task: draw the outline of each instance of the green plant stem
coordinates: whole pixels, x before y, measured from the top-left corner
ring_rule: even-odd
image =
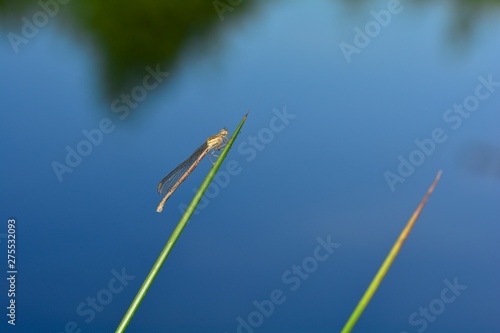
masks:
[[[115,332],[118,333],[124,332],[151,285],[168,256],[190,218],[208,187],[228,153],[247,117],[248,112],[243,118],[232,136],[211,169],[190,203],[177,225],[153,266],[138,292],[121,321]]]
[[[353,312],[341,332],[342,333],[349,333],[351,331],[361,315],[371,299],[381,283],[403,245],[420,214],[428,199],[440,178],[442,172],[439,171],[434,181],[430,187],[417,208],[409,220],[406,226],[393,246],[391,250],[381,266]]]

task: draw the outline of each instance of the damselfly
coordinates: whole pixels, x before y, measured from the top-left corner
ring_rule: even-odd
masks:
[[[166,176],[159,182],[157,192],[164,197],[157,208],[157,212],[161,212],[166,201],[178,187],[192,172],[207,153],[211,151],[219,150],[226,144],[228,133],[227,129],[223,129],[217,134],[210,137],[189,157]]]

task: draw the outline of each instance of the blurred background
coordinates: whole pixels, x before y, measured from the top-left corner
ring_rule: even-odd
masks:
[[[389,273],[353,331],[358,332],[500,332],[500,241],[500,131],[500,1],[226,1],[9,1],[0,1],[0,131],[2,160],[0,170],[2,278],[0,282],[1,332],[113,332],[211,165],[207,158],[169,200],[160,215],[154,210],[161,199],[156,192],[157,183],[210,136],[227,126],[231,134],[247,110],[250,115],[219,173],[132,320],[127,332],[339,332],[439,169],[444,169],[442,179]],[[16,218],[16,326],[7,324],[7,220]]]

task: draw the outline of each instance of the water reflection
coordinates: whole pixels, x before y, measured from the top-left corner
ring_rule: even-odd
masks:
[[[188,43],[195,44],[200,54],[215,45],[215,35],[212,28],[228,15],[236,17],[246,11],[249,2],[242,3],[235,8],[234,6],[215,10],[212,1],[189,1],[175,2],[156,0],[137,2],[107,1],[93,1],[75,2],[47,0],[45,1],[18,1],[12,2],[0,1],[0,14],[4,23],[8,22],[7,31],[15,32],[20,38],[12,37],[11,41],[21,50],[23,45],[23,32],[28,35],[28,40],[35,35],[34,29],[42,28],[53,20],[63,23],[65,29],[72,29],[75,36],[79,37],[84,36],[83,40],[89,41],[101,57],[104,70],[103,79],[107,85],[109,98],[113,98],[119,92],[128,90],[134,83],[144,75],[145,67],[161,64],[163,68],[174,68],[181,50]],[[30,26],[23,17],[28,19],[35,26]],[[44,21],[43,16],[49,19]]]
[[[213,51],[217,49],[217,29],[224,25],[229,26],[228,21],[237,20],[247,15],[257,6],[253,1],[188,1],[176,2],[153,0],[140,2],[106,1],[84,1],[50,0],[42,1],[18,0],[14,1],[0,0],[0,11],[1,21],[7,32],[15,32],[20,39],[9,37],[11,44],[17,42],[20,50],[23,46],[23,31],[33,36],[35,27],[26,27],[28,20],[41,28],[56,19],[64,29],[69,29],[74,36],[90,43],[100,56],[103,69],[102,79],[106,88],[108,98],[112,101],[121,91],[127,91],[144,76],[144,67],[160,65],[173,71],[183,50],[189,43],[201,57],[208,50]],[[464,0],[450,3],[452,19],[452,41],[464,40],[468,36],[473,36],[473,31],[478,22],[494,9],[498,9],[500,0],[490,1]],[[344,1],[347,10],[366,11],[369,1]],[[417,1],[411,3],[418,5],[430,4],[430,2]],[[401,1],[401,5],[406,5],[406,1]],[[377,1],[377,6],[384,4]]]
[[[486,142],[474,142],[468,144],[461,149],[458,156],[460,164],[466,171],[480,175],[500,179],[500,146]]]

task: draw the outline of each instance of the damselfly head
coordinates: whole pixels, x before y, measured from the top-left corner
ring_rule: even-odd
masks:
[[[229,133],[227,129],[225,128],[224,128],[218,133],[223,136],[227,136]]]

